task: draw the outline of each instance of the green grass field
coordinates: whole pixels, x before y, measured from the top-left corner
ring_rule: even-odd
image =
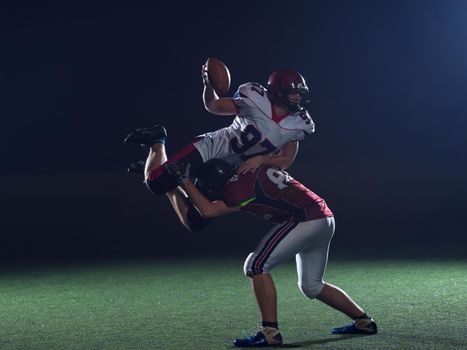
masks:
[[[169,259],[164,262],[145,261],[29,266],[3,268],[0,288],[2,317],[0,321],[0,349],[232,349],[232,339],[250,334],[258,322],[258,312],[247,280],[242,273],[243,258],[177,261]],[[285,343],[283,347],[309,349],[467,349],[467,263],[463,261],[386,261],[356,262],[330,260],[325,279],[343,288],[378,321],[380,332],[377,336],[333,336],[328,332],[331,327],[347,324],[347,318],[317,301],[306,299],[297,288],[293,263],[277,268],[273,274],[277,283],[280,326]]]

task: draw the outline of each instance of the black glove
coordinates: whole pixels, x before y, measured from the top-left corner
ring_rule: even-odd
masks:
[[[175,163],[170,163],[164,166],[166,167],[167,172],[178,184],[182,184],[184,180],[189,179],[189,173],[191,165],[190,163],[186,164],[185,164],[181,162],[173,162]]]

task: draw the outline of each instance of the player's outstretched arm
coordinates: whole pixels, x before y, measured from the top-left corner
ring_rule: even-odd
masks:
[[[219,115],[233,115],[237,114],[237,108],[232,98],[219,98],[212,87],[208,86],[205,86],[203,92],[203,99],[204,105],[207,111],[214,114]]]
[[[206,66],[204,65],[202,68],[202,77],[204,86],[203,93],[203,102],[206,109],[208,112],[219,115],[233,115],[237,114],[237,108],[232,98],[219,98],[215,91],[212,87],[207,76]]]
[[[240,210],[236,208],[227,207],[223,201],[219,200],[212,202],[205,197],[194,185],[189,179],[184,179],[182,182],[182,186],[200,213],[204,218],[211,218],[223,215],[234,212]]]
[[[266,165],[278,168],[284,170],[290,167],[293,163],[295,158],[298,151],[299,146],[298,141],[291,141],[284,145],[280,150],[279,154],[275,155],[259,155],[251,158],[247,160],[238,168],[237,173],[239,175],[250,171],[254,171],[262,165]]]

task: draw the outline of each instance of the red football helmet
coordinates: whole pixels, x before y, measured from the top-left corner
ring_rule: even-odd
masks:
[[[271,102],[285,105],[293,112],[300,110],[302,107],[300,104],[301,101],[294,101],[289,98],[289,94],[298,92],[301,96],[309,92],[308,86],[306,84],[305,80],[299,72],[291,69],[282,69],[273,72],[268,78],[267,91],[268,96]]]

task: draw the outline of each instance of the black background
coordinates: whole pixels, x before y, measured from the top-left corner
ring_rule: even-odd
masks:
[[[244,81],[266,82],[271,70],[287,67],[298,69],[305,77],[312,90],[310,111],[317,126],[316,133],[301,143],[299,154],[289,173],[326,199],[336,216],[337,228],[332,250],[336,256],[440,256],[465,257],[466,235],[465,227],[467,184],[467,2],[453,1],[331,1],[143,2],[45,3],[16,2],[0,9],[0,109],[1,121],[0,204],[1,256],[2,260],[53,259],[86,259],[108,257],[204,256],[248,253],[269,225],[244,213],[218,219],[203,232],[189,233],[181,225],[164,197],[155,197],[143,186],[141,177],[124,173],[128,162],[146,158],[142,149],[124,146],[121,141],[130,129],[158,124],[168,127],[168,155],[188,144],[195,135],[228,125],[232,118],[210,115],[202,106],[200,68],[210,55],[225,61],[232,75],[231,95]]]

